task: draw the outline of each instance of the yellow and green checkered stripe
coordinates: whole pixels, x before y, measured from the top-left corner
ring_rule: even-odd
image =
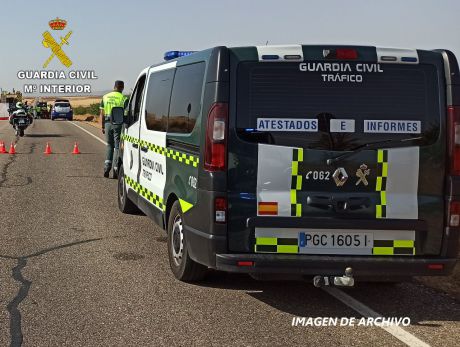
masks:
[[[139,144],[140,140],[137,138],[130,136],[126,134],[122,134],[121,137],[121,139],[134,144]]]
[[[165,156],[166,148],[153,144],[143,140],[140,140],[139,143],[140,146],[148,148],[151,151]]]
[[[302,188],[302,175],[299,174],[299,165],[303,160],[303,148],[294,148],[293,151],[292,167],[291,174],[291,188],[290,192],[291,208],[291,216],[300,217],[302,216],[302,205],[303,204],[299,203],[297,194]]]
[[[160,209],[160,210],[165,211],[165,207],[164,203],[163,198],[153,193],[141,185],[131,178],[125,175],[125,181],[127,185],[128,185],[135,191],[140,195]]]
[[[415,255],[415,240],[374,240],[372,252],[373,252],[373,255]]]
[[[125,134],[120,137],[126,141],[134,144],[138,144],[143,147],[147,147],[151,151],[167,157],[184,164],[193,166],[194,167],[198,167],[199,161],[198,157],[174,150],[159,146],[143,140],[141,140]]]
[[[284,253],[297,254],[299,253],[298,238],[294,237],[291,238],[287,237],[256,237],[255,248],[255,253]],[[415,240],[373,240],[372,255],[379,256],[411,256],[416,254],[415,244]]]
[[[298,245],[298,238],[288,238],[266,237],[256,237],[255,252],[272,253],[293,253],[295,254],[299,252]]]
[[[386,189],[388,173],[388,150],[377,150],[378,168],[378,172],[376,182],[376,190],[379,194],[379,202],[376,206],[376,218],[378,219],[382,218],[386,218],[386,208],[387,204],[386,195]]]
[[[167,157],[185,164],[187,165],[191,165],[194,167],[198,167],[199,162],[199,158],[194,156],[183,153],[175,150],[167,149],[166,157],[167,155]]]

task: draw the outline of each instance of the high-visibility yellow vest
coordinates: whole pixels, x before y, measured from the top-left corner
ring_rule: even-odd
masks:
[[[104,111],[104,115],[106,116],[110,116],[112,111],[112,108],[117,107],[125,107],[125,103],[127,99],[128,98],[121,93],[116,91],[113,91],[103,96],[101,107]]]

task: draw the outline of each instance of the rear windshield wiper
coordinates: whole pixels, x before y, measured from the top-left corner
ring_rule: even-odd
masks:
[[[354,155],[364,150],[375,149],[379,148],[381,145],[385,144],[394,143],[398,143],[412,141],[423,139],[423,137],[415,137],[411,138],[408,138],[396,140],[397,139],[390,139],[379,141],[367,143],[356,147],[350,151],[347,152],[336,157],[327,159],[326,163],[328,164],[326,165],[332,165],[344,159]]]

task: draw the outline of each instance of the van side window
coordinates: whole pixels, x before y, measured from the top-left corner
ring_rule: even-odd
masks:
[[[167,127],[167,121],[171,91],[174,74],[174,70],[165,70],[167,71],[162,71],[151,74],[149,79],[146,100],[146,113],[145,118],[147,129],[158,131],[166,131]]]
[[[144,90],[146,77],[145,75],[140,77],[131,98],[129,106],[129,113],[132,119],[131,124],[136,122],[139,118],[140,110],[142,101],[142,97]]]
[[[188,133],[192,132],[201,109],[201,103],[202,87],[204,78],[205,66],[204,62],[178,67],[176,70],[171,98],[170,110],[168,124],[168,132],[177,133]]]

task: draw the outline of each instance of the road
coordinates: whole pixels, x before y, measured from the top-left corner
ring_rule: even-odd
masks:
[[[177,281],[170,272],[164,234],[146,216],[121,214],[117,207],[115,180],[102,178],[102,165],[104,158],[104,144],[69,122],[41,120],[35,122],[27,131],[27,135],[17,141],[17,155],[0,155],[0,346],[67,346],[252,345],[396,346],[413,345],[456,346],[460,336],[460,303],[447,295],[416,283],[393,285],[359,284],[345,294],[385,317],[410,317],[411,325],[403,328],[403,336],[398,338],[380,327],[346,326],[292,326],[292,317],[362,317],[360,313],[323,290],[315,288],[309,283],[256,282],[247,276],[213,273],[201,284],[188,284]],[[0,139],[8,144],[15,138],[7,122],[0,122]],[[100,138],[99,130],[89,125],[78,124]],[[43,154],[46,142],[50,142],[54,154],[47,156]],[[80,145],[81,155],[70,155],[75,141]]]

